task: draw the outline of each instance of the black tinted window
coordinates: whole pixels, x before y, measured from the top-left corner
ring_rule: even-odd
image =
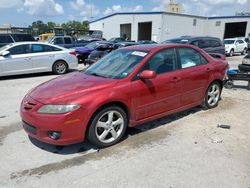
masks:
[[[28,43],[27,45],[21,45],[13,47],[9,49],[11,55],[15,55],[22,54],[30,53],[29,47]]]
[[[210,40],[210,46],[213,47],[218,47],[222,46],[220,42],[216,40]]]
[[[35,41],[35,39],[31,36],[33,35],[25,34],[11,34],[11,35],[15,41],[15,42],[30,41]]]
[[[208,40],[199,40],[198,45],[200,48],[206,48],[210,47],[210,44]]]
[[[64,38],[65,44],[71,44],[72,43],[70,38]]]
[[[54,44],[64,44],[63,38],[55,38],[54,40]]]
[[[12,38],[8,35],[0,35],[0,43],[13,43],[13,42]]]
[[[178,49],[180,58],[181,66],[182,68],[186,68],[195,66],[203,64],[206,64],[207,62],[207,60],[203,57],[200,55],[200,53],[193,49],[189,48],[180,48]]]
[[[154,55],[144,66],[142,70],[153,70],[158,74],[169,72],[177,69],[176,62],[177,61],[175,49],[166,49],[168,50],[163,50]]]

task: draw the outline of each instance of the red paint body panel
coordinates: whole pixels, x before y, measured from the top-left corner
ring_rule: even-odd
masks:
[[[130,122],[130,126],[134,126],[173,113],[201,104],[207,88],[214,80],[223,80],[228,66],[227,62],[223,59],[219,60],[214,59],[202,50],[192,46],[171,44],[162,46],[157,45],[135,46],[129,47],[126,49],[142,50],[150,52],[127,78],[121,79],[110,79],[93,76],[89,76],[79,72],[71,73],[46,82],[35,88],[26,95],[21,104],[20,111],[22,120],[28,124],[36,128],[36,134],[26,131],[31,136],[41,141],[57,145],[66,145],[84,141],[88,124],[95,111],[107,103],[118,102],[126,106],[129,112]],[[198,51],[206,58],[209,63],[204,65],[174,71],[158,75],[153,79],[134,79],[142,66],[156,53],[161,50],[175,47],[187,47],[192,48]],[[80,104],[80,108],[68,113],[55,115],[38,113],[38,109],[45,104]],[[48,131],[58,131],[62,133],[61,139],[53,140],[48,137]]]

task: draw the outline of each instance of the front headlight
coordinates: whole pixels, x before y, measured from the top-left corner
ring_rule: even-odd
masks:
[[[45,105],[41,107],[38,111],[39,113],[52,114],[61,114],[73,111],[74,110],[80,108],[80,105],[76,104],[78,105],[73,104],[65,105],[56,105],[48,104],[50,105]]]
[[[227,49],[230,47],[228,46],[224,47]]]

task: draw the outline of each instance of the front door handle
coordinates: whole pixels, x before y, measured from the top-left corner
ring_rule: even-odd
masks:
[[[27,61],[32,59],[29,57],[26,58],[24,58],[24,60],[28,60]]]
[[[179,77],[172,77],[174,78],[170,81],[176,83],[180,81],[182,79]]]

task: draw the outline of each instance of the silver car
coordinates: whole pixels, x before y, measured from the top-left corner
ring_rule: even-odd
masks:
[[[71,50],[63,48],[58,46],[45,43],[35,42],[18,42],[11,44],[7,45],[0,48],[0,76],[14,75],[21,74],[33,73],[44,72],[53,72],[56,74],[62,74],[66,73],[69,69],[73,69],[78,67],[78,62],[75,51],[71,49]]]

